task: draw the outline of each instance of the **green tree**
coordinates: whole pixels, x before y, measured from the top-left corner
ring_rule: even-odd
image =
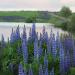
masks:
[[[34,16],[32,17],[30,17],[26,19],[27,24],[28,23],[31,23],[36,22],[36,17]]]
[[[61,8],[60,12],[60,16],[67,18],[72,14],[72,12],[69,7],[64,6],[64,7]]]

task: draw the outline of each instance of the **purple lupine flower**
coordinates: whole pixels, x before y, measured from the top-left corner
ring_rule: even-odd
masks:
[[[56,39],[59,40],[61,38],[59,36],[59,32],[57,32],[57,34]]]
[[[32,40],[34,41],[36,37],[36,30],[35,23],[33,23],[32,28]]]
[[[50,54],[51,52],[50,40],[48,38],[47,45],[47,53]]]
[[[23,39],[22,44],[22,49],[24,62],[25,63],[29,62],[28,61],[28,54],[27,45],[25,39]]]
[[[45,71],[44,75],[48,75],[48,68],[46,68]]]
[[[42,40],[47,43],[48,39],[48,33],[46,31],[45,26],[43,26],[42,36]]]
[[[56,46],[58,50],[60,46],[58,45],[60,45],[60,41],[59,32],[57,32],[56,41]]]
[[[42,34],[40,33],[39,41],[42,41]]]
[[[34,42],[34,58],[38,58],[39,53],[38,55],[39,52],[38,47],[38,39],[36,38]]]
[[[73,39],[72,38],[67,36],[66,38],[65,36],[64,45],[65,49],[67,50],[71,50],[73,47]]]
[[[19,56],[21,54],[21,50],[19,44],[18,47],[17,52]]]
[[[45,27],[46,26],[43,26],[43,31],[42,29],[43,38],[46,32]]]
[[[46,41],[46,33],[45,26],[43,26],[42,35],[43,42],[44,41]]]
[[[60,74],[63,75],[64,75],[64,50],[60,41],[60,47],[59,56],[59,61],[60,59],[59,63],[60,69]]]
[[[29,62],[28,61],[28,54],[27,45],[27,41],[26,30],[25,25],[24,25],[22,37],[22,49],[24,62],[25,63]]]
[[[3,34],[2,35],[1,40],[1,45],[3,49],[5,46],[5,42]]]
[[[52,53],[54,60],[56,57],[57,52],[56,47],[56,43],[55,36],[53,36],[52,43]]]
[[[33,75],[33,72],[31,66],[30,66],[29,70],[28,75]]]
[[[24,38],[26,42],[27,37],[26,33],[26,29],[25,25],[24,25],[22,37],[22,41]]]
[[[4,37],[2,33],[2,36],[1,41],[4,42]]]
[[[16,36],[15,34],[16,40],[19,40],[20,38],[20,33],[19,24],[16,30],[16,34],[15,32]]]
[[[18,75],[24,75],[24,73],[23,68],[21,64],[19,64]]]
[[[42,65],[40,65],[39,70],[39,75],[43,75],[43,72]]]
[[[52,68],[51,72],[50,70],[50,75],[54,75],[54,68]]]
[[[20,39],[20,34],[19,25],[16,30],[17,31],[13,31],[13,27],[12,30],[12,32],[10,38],[10,43],[14,43],[15,41]]]
[[[51,29],[49,41],[49,45],[50,47],[49,54],[51,52],[52,55],[52,45],[53,33],[52,29]],[[50,52],[50,50],[51,50],[51,51]]]
[[[10,43],[14,43],[16,40],[16,35],[15,30],[14,32],[12,27],[12,30],[10,38]]]
[[[45,38],[46,44],[48,41],[48,33],[46,31]]]
[[[42,41],[40,39],[39,46],[39,54],[38,52],[39,56],[40,58],[41,56],[43,51],[42,48]]]
[[[68,50],[65,57],[64,66],[65,64],[64,68],[65,66],[65,72],[69,72],[68,71],[70,68],[70,54]]]
[[[41,46],[43,42],[43,35],[40,33],[39,41],[41,41]]]
[[[53,36],[53,32],[51,28],[50,37],[50,41],[52,41]]]
[[[45,51],[44,62],[44,67],[47,68],[48,68],[48,61],[47,57],[46,50]]]
[[[75,66],[75,45],[73,40],[73,63],[72,61],[74,68]]]

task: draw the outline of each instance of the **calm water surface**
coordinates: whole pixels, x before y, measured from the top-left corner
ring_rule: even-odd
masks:
[[[26,26],[27,37],[29,35],[29,31],[33,24],[31,23],[24,23],[18,22],[20,23],[16,22],[0,22],[0,41],[1,39],[1,35],[3,34],[5,38],[5,40],[6,42],[9,36],[10,39],[11,32],[13,27],[14,31],[19,24],[20,28],[20,32],[22,32],[19,34],[22,34],[24,25]],[[51,28],[53,31],[53,33],[57,34],[58,30],[60,34],[63,33],[61,34],[68,33],[58,28],[52,27],[54,26],[50,23],[36,23],[36,30],[38,33],[38,34],[42,33],[42,29],[44,25],[46,28],[47,33],[48,31],[48,35],[50,35]]]

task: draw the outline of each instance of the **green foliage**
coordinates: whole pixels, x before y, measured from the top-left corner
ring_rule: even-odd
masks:
[[[16,41],[13,45],[9,43],[6,43],[6,47],[2,49],[2,53],[3,51],[0,63],[1,69],[2,74],[0,75],[17,75],[18,68],[18,64],[19,62],[22,58],[22,56],[20,60],[17,53],[17,50],[16,50],[18,46],[18,44],[21,45],[21,41],[17,40],[19,41]],[[13,74],[9,68],[9,64],[12,63],[14,67],[13,70]]]
[[[34,75],[38,75],[38,71],[39,73],[38,69],[39,71],[39,65],[37,61],[34,61],[32,65],[33,69]]]
[[[30,65],[33,71],[34,75],[38,75],[39,67],[41,63],[42,65],[43,67],[44,65],[44,51],[43,53],[41,57],[40,57],[38,61],[36,60],[38,59],[34,59],[33,52],[34,46],[33,42],[31,42],[27,43],[28,48],[28,52],[29,54],[28,55],[29,59],[28,57],[28,62],[26,65],[23,60],[23,56],[22,55],[18,55],[17,51],[17,47],[20,46],[21,46],[21,42],[19,39],[18,41],[14,41],[16,42],[12,44],[8,43],[6,43],[6,46],[3,50],[2,48],[3,52],[2,57],[0,63],[0,67],[1,67],[0,71],[0,75],[17,75],[18,73],[18,65],[20,62],[23,66],[24,70],[28,72],[28,71],[30,67]],[[47,54],[48,60],[48,70],[51,71],[53,67],[54,69],[54,71],[55,75],[60,75],[59,72],[59,58],[57,55],[56,59],[53,59],[53,58],[52,54]],[[71,68],[70,71],[70,73],[68,72],[70,75],[75,75],[75,71],[74,73],[75,69],[75,68]],[[13,72],[9,69],[9,64],[12,63],[14,65]],[[42,46],[43,50],[43,51],[47,50],[47,47],[45,41]]]
[[[25,22],[30,23],[37,22],[37,23],[41,22],[42,24],[42,22],[47,23],[48,21],[51,17],[50,12],[46,11],[47,12],[43,11],[38,11],[40,12],[36,11],[0,11],[0,22]],[[41,14],[41,12],[42,12],[42,13]]]
[[[60,28],[64,30],[68,30],[68,21],[60,20],[58,21],[57,22],[55,26]]]
[[[71,32],[75,32],[75,15],[74,14],[70,17],[70,21],[68,25],[68,30]]]
[[[46,49],[47,52],[47,47],[46,42],[43,42],[42,46],[43,52],[44,55]]]
[[[75,68],[71,68],[70,70],[70,74],[68,75],[75,75]]]
[[[60,75],[59,68],[59,57],[57,57],[55,62],[54,65],[55,73],[56,75]]]
[[[51,70],[54,64],[53,62],[53,58],[51,54],[48,55],[48,61],[49,59],[48,64],[48,69]]]
[[[32,23],[36,22],[36,16],[32,17],[30,17],[26,19],[27,24],[28,23]]]
[[[33,42],[29,42],[27,46],[28,48],[28,63],[32,63],[33,61],[33,59],[34,55],[33,57],[34,53],[33,55],[34,46]]]
[[[68,18],[72,13],[69,7],[63,6],[65,7],[62,7],[61,11],[60,9],[60,15],[63,17]]]

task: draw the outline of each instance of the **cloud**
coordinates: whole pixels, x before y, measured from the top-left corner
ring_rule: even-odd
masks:
[[[50,0],[3,0],[1,1],[0,2],[0,9],[3,9],[1,8],[6,9],[30,9],[43,10],[53,10],[58,8],[55,6],[58,6],[58,4],[57,0],[54,1]]]
[[[61,3],[65,4],[70,3],[74,3],[75,1],[75,0],[60,0]]]
[[[55,11],[59,10],[62,6],[66,5],[70,7],[72,7],[70,8],[74,10],[75,6],[75,0],[0,0],[0,9],[2,10],[6,10],[11,9],[9,10],[15,9],[16,10],[23,9],[27,9],[31,10],[29,9],[34,10],[32,9],[37,10],[44,10]]]
[[[60,0],[61,5],[64,6],[68,6],[74,13],[75,11],[75,0]]]

